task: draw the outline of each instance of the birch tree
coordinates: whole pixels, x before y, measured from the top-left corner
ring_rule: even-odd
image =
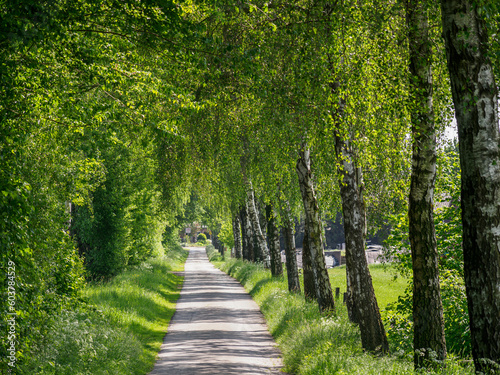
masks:
[[[335,310],[335,304],[328,274],[323,250],[322,235],[323,228],[319,212],[310,165],[310,152],[305,144],[299,152],[299,158],[297,162],[297,172],[304,205],[304,210],[306,217],[306,224],[308,232],[308,241],[311,258],[317,300],[321,311]]]
[[[281,260],[280,243],[280,232],[277,225],[277,218],[273,208],[271,204],[267,204],[266,207],[267,231],[267,235],[268,239],[270,256],[270,264],[271,272],[272,276],[283,276],[283,269]]]
[[[484,8],[484,4],[465,0],[441,0],[443,34],[446,47],[447,61],[458,128],[461,174],[461,197],[463,232],[464,272],[469,312],[473,356],[476,370],[485,373],[498,371],[500,363],[500,194],[500,142],[498,108],[498,88],[490,60],[488,35],[485,22],[480,13]]]
[[[434,352],[439,360],[444,360],[446,356],[446,345],[444,332],[443,309],[441,299],[437,248],[433,214],[434,204],[434,186],[436,175],[436,134],[433,109],[433,87],[431,66],[432,60],[431,42],[429,32],[426,1],[412,0],[407,3],[406,20],[408,28],[411,100],[409,104],[411,113],[413,145],[411,184],[409,198],[409,231],[413,268],[413,311],[414,333],[414,363],[417,368],[428,364]]]
[[[284,207],[282,216],[284,221],[283,228],[283,233],[285,245],[286,266],[288,283],[288,290],[291,292],[300,292],[300,286],[298,269],[297,264],[297,259],[295,242],[294,229],[294,223],[293,218],[291,214],[290,205],[288,201],[284,203]]]

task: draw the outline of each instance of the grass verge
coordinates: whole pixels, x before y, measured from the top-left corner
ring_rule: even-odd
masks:
[[[284,371],[295,374],[415,374],[412,361],[403,356],[391,355],[383,357],[377,357],[362,351],[359,329],[348,321],[346,310],[340,300],[337,304],[337,313],[333,315],[320,315],[316,302],[307,302],[302,295],[288,293],[286,278],[272,278],[269,271],[259,265],[231,258],[223,262],[217,252],[209,249],[209,259],[220,269],[239,280],[259,305],[270,331],[282,352],[285,366]],[[446,361],[446,366],[425,374],[474,374],[473,368],[460,365],[458,361],[451,359]]]
[[[71,311],[66,311],[54,317],[51,332],[43,341],[34,347],[33,359],[21,369],[22,373],[89,375],[133,375],[146,374],[151,370],[172,316],[175,311],[175,304],[179,296],[183,278],[172,272],[183,270],[187,252],[179,247],[169,248],[166,257],[149,259],[136,269],[124,272],[107,283],[89,284],[81,296],[85,302]]]

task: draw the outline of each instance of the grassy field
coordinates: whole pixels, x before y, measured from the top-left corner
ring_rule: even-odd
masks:
[[[376,296],[379,307],[382,310],[390,303],[397,301],[398,297],[402,295],[408,284],[408,280],[400,276],[399,275],[396,279],[394,267],[389,265],[377,264],[372,264],[369,267]],[[346,270],[345,266],[330,268],[328,271],[334,293],[336,287],[340,287],[341,293],[346,292]]]
[[[152,259],[142,264],[139,268],[122,273],[109,282],[88,285],[82,296],[86,303],[55,317],[51,332],[35,351],[35,358],[22,369],[25,373],[84,375],[128,375],[147,374],[152,368],[166,332],[169,322],[175,311],[175,304],[180,294],[183,278],[172,272],[183,270],[187,252],[179,247],[170,248],[165,257]]]
[[[306,302],[301,294],[288,293],[286,278],[272,278],[269,271],[258,265],[232,258],[222,262],[218,254],[212,253],[209,257],[217,267],[239,280],[259,305],[269,328],[282,353],[285,366],[284,371],[289,373],[317,375],[324,374],[415,374],[412,361],[407,357],[393,354],[383,357],[374,356],[362,350],[359,329],[348,321],[346,309],[342,303],[337,303],[337,310],[335,314],[321,315],[316,302]],[[382,266],[373,266],[371,270],[377,295],[381,301],[380,305],[395,301],[406,286],[405,280],[392,281],[392,272],[386,272]],[[473,368],[462,366],[458,361],[451,359],[446,361],[446,365],[425,374],[474,374]],[[332,282],[333,286],[345,287],[345,269],[331,269]]]

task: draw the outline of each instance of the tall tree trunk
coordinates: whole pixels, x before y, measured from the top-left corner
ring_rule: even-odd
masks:
[[[338,160],[341,166],[339,171],[340,179],[339,183],[342,203],[346,244],[346,263],[349,288],[348,292],[349,302],[352,306],[351,315],[354,321],[359,324],[363,348],[372,352],[388,353],[389,347],[388,342],[375,295],[365,253],[366,225],[366,216],[363,195],[363,186],[361,169],[356,166],[354,153],[351,147],[336,134],[335,139],[335,148]]]
[[[233,224],[234,252],[234,254],[235,258],[240,259],[243,257],[242,246],[241,228],[239,215],[238,213],[233,216],[232,224]]]
[[[281,261],[280,242],[280,233],[278,228],[276,224],[275,214],[272,206],[267,204],[266,208],[267,230],[268,239],[269,243],[270,259],[271,272],[272,276],[283,276],[283,269]]]
[[[247,212],[246,207],[243,207],[240,212],[240,216],[242,236],[242,247],[243,259],[250,261],[253,261],[253,251],[251,227],[248,217],[248,213]]]
[[[268,236],[267,232],[268,224],[266,208],[267,204],[265,207],[258,199],[255,199],[255,204],[258,215],[261,231],[266,240]],[[270,250],[269,245],[268,246],[268,250]]]
[[[321,311],[335,310],[334,299],[328,274],[323,250],[322,237],[323,226],[319,214],[319,209],[315,193],[310,166],[309,150],[304,145],[299,153],[299,158],[296,166],[305,212],[307,218],[306,225],[308,229],[309,241],[317,299]]]
[[[486,27],[472,2],[465,0],[441,0],[443,28],[451,86],[458,128],[461,171],[461,197],[463,232],[464,273],[468,304],[472,344],[472,352],[476,370],[486,373],[494,367],[489,360],[500,364],[500,154],[500,141],[498,111],[498,91],[489,57],[489,45]]]
[[[289,202],[285,202],[284,215],[283,214],[284,220],[283,231],[285,243],[286,269],[287,271],[288,287],[289,292],[300,292],[300,286],[299,275],[298,271],[296,250],[294,232],[294,222],[290,210]]]
[[[317,295],[316,296],[315,278],[313,269],[312,258],[310,247],[309,236],[309,227],[307,223],[307,216],[305,219],[304,232],[302,252],[302,264],[304,287],[304,295],[307,300],[311,300],[316,299]]]
[[[270,259],[269,252],[266,241],[265,237],[262,233],[260,224],[259,217],[256,207],[254,193],[251,181],[247,181],[247,209],[252,232],[253,236],[253,242],[255,250],[255,256],[254,260],[257,262],[263,262],[265,267],[268,268],[270,267]]]
[[[434,186],[436,174],[436,140],[432,99],[432,76],[431,67],[432,59],[431,42],[429,38],[426,0],[411,0],[407,2],[406,17],[408,29],[410,67],[411,113],[413,144],[412,170],[409,200],[409,232],[413,269],[413,310],[414,332],[414,363],[416,368],[431,365],[429,348],[437,354],[437,359],[442,360],[446,359],[446,344],[444,330],[443,310],[440,292],[439,271],[436,237],[434,225],[433,206]]]

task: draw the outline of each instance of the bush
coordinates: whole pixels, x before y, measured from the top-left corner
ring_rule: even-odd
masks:
[[[204,244],[206,243],[207,239],[206,235],[203,233],[199,233],[197,237],[197,242]]]
[[[213,261],[217,262],[222,260],[222,257],[220,253],[216,250],[214,246],[210,244],[206,246],[206,251],[209,261],[213,262]]]

